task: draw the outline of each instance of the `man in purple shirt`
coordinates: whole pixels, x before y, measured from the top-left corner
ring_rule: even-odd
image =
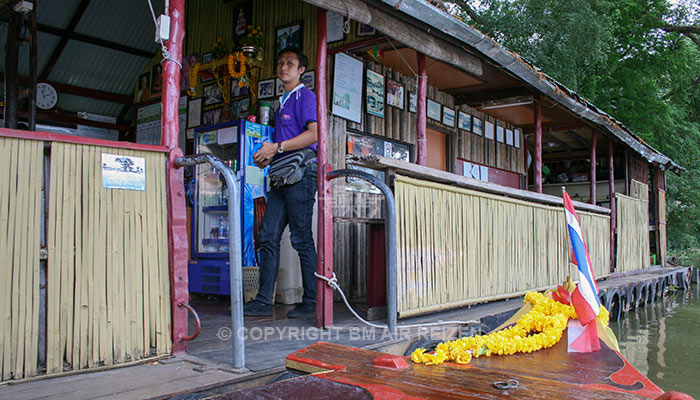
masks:
[[[299,182],[270,189],[267,200],[266,210],[260,235],[260,271],[259,290],[257,298],[244,306],[244,315],[272,316],[274,302],[273,293],[279,267],[279,255],[281,235],[285,227],[289,225],[291,242],[300,259],[303,287],[302,302],[286,315],[291,318],[315,316],[316,284],[315,276],[317,261],[317,256],[312,234],[312,216],[317,186],[317,163],[311,163],[306,169],[304,176]],[[296,48],[286,48],[277,57],[277,75],[284,84],[285,92],[280,99],[280,105],[275,115],[274,143],[263,143],[261,149],[252,156],[259,167],[264,168],[274,160],[290,152],[307,148],[317,150],[317,115],[315,94],[303,85],[300,80],[308,65],[308,58]]]

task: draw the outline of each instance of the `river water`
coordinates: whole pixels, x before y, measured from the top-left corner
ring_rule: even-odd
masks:
[[[684,392],[700,400],[700,286],[694,283],[689,290],[679,290],[629,312],[616,322],[611,322],[611,327],[617,336],[622,355],[637,369],[665,391],[672,390]]]

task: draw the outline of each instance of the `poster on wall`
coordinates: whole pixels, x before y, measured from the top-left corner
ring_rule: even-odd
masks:
[[[500,126],[497,126],[496,129],[496,137],[498,142],[503,143],[504,141],[504,127]]]
[[[485,121],[484,126],[485,124],[484,135],[486,139],[488,139],[493,140],[495,136],[495,127],[493,123],[488,121]]]
[[[469,131],[471,130],[471,115],[459,111],[458,114],[458,128],[462,130]]]
[[[516,148],[520,148],[520,147],[521,130],[517,129],[515,130],[514,131],[514,145]]]
[[[146,186],[145,163],[145,158],[103,153],[101,158],[102,164],[102,181],[104,189],[123,189],[130,190],[145,191]]]
[[[382,118],[384,117],[384,76],[369,69],[367,70],[366,89],[366,101],[367,113]]]
[[[337,116],[350,120],[357,123],[361,123],[362,100],[363,63],[359,60],[342,53],[335,54],[335,66],[333,80],[333,96],[332,113]]]
[[[505,141],[507,145],[513,146],[513,130],[509,129],[506,129],[505,134]]]
[[[330,11],[326,11],[327,37],[327,43],[330,43],[343,40],[344,38],[344,17],[340,14]]]
[[[482,124],[482,120],[476,117],[473,117],[472,128],[472,132],[480,136],[481,136],[483,131],[482,130],[483,125]]]
[[[441,122],[441,105],[438,103],[428,98],[427,103],[427,114],[428,118]]]

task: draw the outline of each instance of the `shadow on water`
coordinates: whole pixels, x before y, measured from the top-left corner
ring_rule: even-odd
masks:
[[[687,290],[680,290],[668,293],[666,297],[656,299],[629,312],[617,322],[611,321],[610,325],[617,337],[622,355],[643,374],[665,391],[672,390],[684,392],[700,400],[700,285],[694,284]]]

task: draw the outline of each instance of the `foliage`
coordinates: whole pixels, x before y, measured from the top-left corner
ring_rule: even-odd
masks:
[[[584,2],[573,2],[566,0],[484,0],[471,2],[479,18],[470,20],[466,13],[461,17],[493,37],[508,48],[528,59],[548,74],[585,97],[623,123],[634,133],[687,169],[680,177],[667,172],[667,203],[669,247],[674,248],[699,247],[700,240],[700,35],[682,34],[668,26],[700,26],[700,5],[689,0],[591,0]]]

